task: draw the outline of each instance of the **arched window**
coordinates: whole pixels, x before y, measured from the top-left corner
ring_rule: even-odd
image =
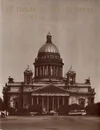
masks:
[[[84,107],[85,105],[85,99],[81,98],[79,100],[79,105]]]
[[[31,82],[30,81],[30,75],[28,75],[27,78],[27,83]]]

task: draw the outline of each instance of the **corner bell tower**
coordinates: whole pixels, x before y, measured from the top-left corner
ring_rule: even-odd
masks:
[[[30,70],[29,65],[26,70],[24,72],[24,83],[28,83],[26,84],[32,83],[32,79],[33,73],[31,69]]]

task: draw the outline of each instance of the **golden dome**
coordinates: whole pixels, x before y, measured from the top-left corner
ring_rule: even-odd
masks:
[[[47,41],[46,42],[39,50],[38,54],[41,53],[47,52],[52,53],[59,53],[58,49],[57,48],[52,42],[51,39],[52,37],[49,32],[47,36]]]
[[[59,53],[58,49],[57,48],[53,43],[48,43],[44,44],[39,50],[39,53],[44,52]]]

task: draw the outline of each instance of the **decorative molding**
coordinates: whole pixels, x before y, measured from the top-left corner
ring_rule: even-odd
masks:
[[[18,87],[11,87],[10,90],[10,92],[20,92],[20,88]]]
[[[70,87],[68,90],[72,92],[83,93],[88,93],[88,88],[80,88],[74,87]]]
[[[36,93],[32,93],[32,96],[69,96],[69,94],[65,94],[53,93],[54,94],[50,93],[40,93],[42,94]]]

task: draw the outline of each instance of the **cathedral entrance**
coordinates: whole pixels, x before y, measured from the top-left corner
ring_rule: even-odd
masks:
[[[32,99],[32,105],[36,105],[37,104],[42,106],[42,110],[48,111],[55,110],[55,111],[60,108],[60,107],[64,105],[68,105],[68,97],[64,96],[33,96]]]

